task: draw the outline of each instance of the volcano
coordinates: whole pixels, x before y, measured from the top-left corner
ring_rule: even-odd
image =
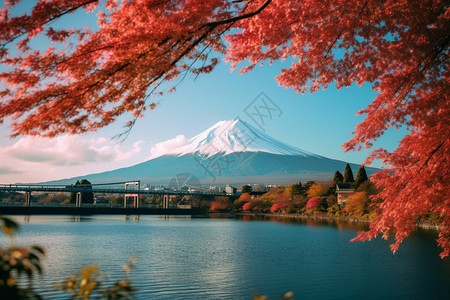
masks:
[[[194,178],[197,184],[207,185],[230,184],[234,185],[249,184],[289,184],[307,180],[322,181],[331,180],[336,170],[343,172],[346,162],[328,158],[286,144],[266,134],[250,124],[239,119],[225,121],[221,121],[187,141],[177,148],[162,155],[136,165],[105,172],[56,181],[51,183],[68,184],[81,179],[86,179],[93,183],[101,183],[132,180],[141,180],[141,184],[158,185],[170,185],[182,178],[182,182]],[[378,170],[373,168],[365,168],[369,175]],[[355,174],[359,166],[355,164],[350,164]]]

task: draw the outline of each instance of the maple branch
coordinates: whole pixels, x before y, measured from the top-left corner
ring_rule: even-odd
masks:
[[[320,65],[326,59],[336,43],[340,38],[345,31],[345,28],[341,30],[341,31],[328,48],[326,53],[324,57],[319,63]],[[364,4],[359,13],[357,17],[354,18],[352,30],[353,32],[356,25],[356,22],[362,14],[367,6],[370,0],[367,0]]]
[[[143,99],[144,102],[140,107],[137,114],[134,116],[133,120],[129,121],[124,127],[128,128],[125,131],[114,136],[113,137],[112,139],[119,140],[120,140],[120,143],[123,143],[128,137],[136,123],[143,110],[145,109],[145,103],[148,99],[157,89],[164,81],[166,79],[163,79],[155,85],[151,92]]]
[[[48,24],[53,21],[67,14],[71,13],[84,6],[95,2],[98,2],[100,0],[86,0],[88,1],[82,3],[78,5],[63,11],[60,13],[54,16],[50,16],[47,20],[41,23],[35,23],[33,27],[26,29],[21,29],[22,33],[20,34],[14,35],[7,41],[3,42],[0,46],[0,48],[6,48],[7,45],[15,40],[20,37],[24,35],[29,31],[38,27],[41,26]]]
[[[267,0],[262,6],[255,11],[239,16],[238,16],[228,19],[208,23],[200,27],[200,29],[201,29],[208,26],[208,27],[212,27],[214,28],[221,25],[232,23],[234,23],[240,20],[250,18],[260,13],[270,4],[272,0]]]
[[[417,64],[417,69],[411,70],[392,94],[394,98],[398,101],[401,99],[406,98],[406,95],[401,96],[401,95],[396,96],[397,94],[409,80],[415,71],[423,77],[426,69],[430,67],[431,62],[437,59],[442,52],[446,49],[450,41],[450,37],[448,34],[442,41],[438,42],[436,46],[433,47],[429,54],[423,57]],[[418,79],[411,83],[411,86],[407,89],[405,89],[406,94],[410,93],[416,84],[418,83],[419,79]],[[424,62],[430,57],[428,64]]]
[[[22,110],[30,112],[33,108],[42,107],[41,111],[36,113],[34,117],[28,119],[29,124],[39,114],[48,116],[51,127],[52,122],[48,111],[54,111],[58,114],[65,110],[66,122],[57,122],[60,128],[65,123],[72,127],[79,127],[86,122],[86,126],[93,128],[109,123],[110,119],[131,107],[123,102],[118,107],[103,113],[106,117],[107,122],[87,121],[87,117],[91,113],[95,113],[93,105],[85,108],[81,105],[75,105],[70,109],[65,109],[61,106],[67,101],[73,102],[74,99],[80,99],[81,103],[92,101],[99,104],[103,101],[122,101],[130,102],[124,96],[131,83],[119,82],[123,81],[118,76],[131,67],[136,68],[142,64],[135,62],[141,60],[151,53],[163,57],[169,55],[173,57],[160,72],[152,75],[142,88],[147,89],[157,83],[153,90],[139,101],[145,103],[158,87],[171,76],[172,72],[178,72],[174,68],[178,62],[190,54],[200,44],[207,40],[207,46],[201,51],[193,56],[194,60],[190,67],[199,59],[201,54],[215,42],[208,37],[219,38],[231,28],[235,22],[246,18],[250,18],[258,14],[272,2],[267,0],[257,9],[249,13],[245,12],[249,6],[254,0],[247,1],[240,10],[239,16],[201,25],[195,30],[175,41],[172,36],[165,36],[157,43],[158,47],[164,46],[164,50],[160,52],[154,47],[147,48],[147,50],[137,54],[132,58],[128,58],[121,62],[106,68],[99,69],[95,66],[86,70],[86,76],[77,82],[65,86],[65,92],[63,84],[48,90],[47,94],[37,95],[37,100],[33,105],[25,104],[29,107]],[[70,8],[61,7],[61,12],[51,13],[44,19],[31,26],[27,24],[21,27],[22,33],[11,37],[9,41],[3,44],[3,48],[10,42],[35,28],[39,28],[86,5],[100,1],[98,0],[86,0]],[[49,64],[44,61],[38,66],[43,70],[51,70],[56,71],[56,66],[64,64],[109,49],[117,48],[116,44],[109,44],[92,49],[70,56],[62,57]],[[112,88],[105,93],[100,90],[105,85]],[[161,1],[150,6],[154,7],[171,1]],[[33,20],[37,17],[33,14],[25,20]],[[61,131],[56,126],[52,133],[54,134]],[[134,113],[141,112],[143,108],[133,109]],[[132,127],[138,118],[134,119],[128,126]],[[216,32],[214,30],[222,25],[227,25]],[[121,87],[114,88],[116,82]],[[81,117],[72,119],[75,114]],[[49,129],[44,124],[41,128]],[[49,74],[41,74],[45,77]]]
[[[65,59],[61,60],[56,63],[56,65],[59,65],[67,62],[74,59],[82,57],[86,55],[90,54],[103,50],[116,47],[118,45],[107,45],[96,49],[85,52],[78,55],[68,57]],[[131,43],[125,43],[122,45],[128,45]]]
[[[426,166],[434,154],[445,144],[446,140],[445,140],[441,142],[430,154],[425,162],[421,167],[419,170],[419,172]]]
[[[411,78],[414,72],[423,78],[425,76],[424,72],[429,68],[432,67],[432,62],[438,59],[441,53],[443,53],[447,48],[450,41],[450,35],[446,35],[445,37],[440,37],[429,53],[422,57],[420,61],[416,65],[417,67],[408,72],[402,81],[392,93],[393,99],[398,103],[402,99],[406,99],[410,96],[407,95],[412,93],[414,86],[420,83],[420,78],[416,78],[411,84],[405,91],[402,95],[397,95],[398,93],[403,87]],[[435,21],[439,16],[440,15],[435,15]],[[428,63],[425,62],[428,60]]]
[[[127,130],[113,137],[115,139],[121,139],[122,143],[128,136],[139,117],[141,113],[144,108],[145,103],[148,99],[154,92],[166,79],[162,79],[159,83],[155,85],[151,92],[143,99],[144,104],[136,111],[138,112],[133,119],[126,124]],[[179,60],[180,60],[199,44],[200,42],[204,40],[213,29],[210,28],[185,49],[181,54],[170,63],[170,66],[175,66]],[[163,71],[153,78],[146,86],[149,87],[163,77],[167,72]],[[127,67],[130,63],[128,62],[114,72],[118,72]],[[177,40],[173,46],[164,52],[167,52],[174,48],[181,40]],[[138,56],[138,60],[150,52],[148,51]],[[166,38],[160,43],[161,45],[170,40],[170,38]],[[192,39],[189,37],[184,40],[183,45]]]

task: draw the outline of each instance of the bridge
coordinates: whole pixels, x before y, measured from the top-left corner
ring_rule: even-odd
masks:
[[[20,207],[19,211],[28,211],[24,207],[32,207],[31,202],[31,196],[33,192],[69,193],[76,193],[76,202],[74,207],[66,206],[66,208],[72,208],[72,212],[75,207],[78,211],[88,211],[88,207],[92,212],[93,206],[89,204],[90,208],[83,204],[83,194],[87,192],[106,194],[120,194],[124,195],[124,204],[121,211],[137,212],[136,209],[143,212],[148,211],[149,208],[140,208],[140,200],[142,195],[155,195],[162,196],[162,209],[168,210],[173,208],[169,208],[170,196],[197,196],[203,199],[205,197],[228,196],[235,200],[240,194],[229,194],[199,191],[190,191],[166,189],[162,190],[157,190],[141,189],[140,180],[133,181],[93,184],[59,185],[29,184],[0,184],[0,192],[12,192],[25,193],[25,205]],[[192,202],[191,205],[178,205],[176,209],[192,209]],[[2,212],[7,211],[18,211],[6,206],[2,208]],[[130,198],[133,200],[133,208],[127,207],[127,203]],[[161,207],[153,209],[160,211]],[[106,209],[104,206],[101,212]],[[83,207],[87,209],[79,210]],[[55,207],[53,211],[58,211]],[[178,214],[176,211],[174,214]]]

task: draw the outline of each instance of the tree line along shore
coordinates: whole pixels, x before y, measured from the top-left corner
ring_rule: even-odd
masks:
[[[242,185],[242,195],[236,200],[231,202],[228,196],[216,197],[215,201],[210,202],[209,213],[229,213],[233,215],[244,215],[297,218],[304,218],[322,220],[339,220],[349,222],[359,222],[368,223],[380,214],[376,205],[383,201],[377,196],[384,187],[377,187],[367,176],[364,166],[360,166],[355,178],[348,163],[343,174],[337,169],[332,180],[319,183],[313,181],[294,183],[287,186],[280,185],[272,188],[266,193],[253,192],[251,185]],[[442,220],[439,214],[431,213],[417,218],[417,225],[423,228],[438,229]],[[348,193],[344,200],[339,199],[339,186],[345,186]]]

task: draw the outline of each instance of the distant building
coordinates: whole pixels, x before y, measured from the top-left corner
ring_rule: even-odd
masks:
[[[337,183],[336,186],[337,204],[342,205],[347,199],[347,198],[355,193],[355,191],[349,183]]]
[[[263,195],[267,193],[266,191],[251,191],[250,194],[252,197],[258,197]]]
[[[225,189],[225,192],[228,194],[232,194],[236,193],[237,189],[233,187],[229,186],[228,185]]]

